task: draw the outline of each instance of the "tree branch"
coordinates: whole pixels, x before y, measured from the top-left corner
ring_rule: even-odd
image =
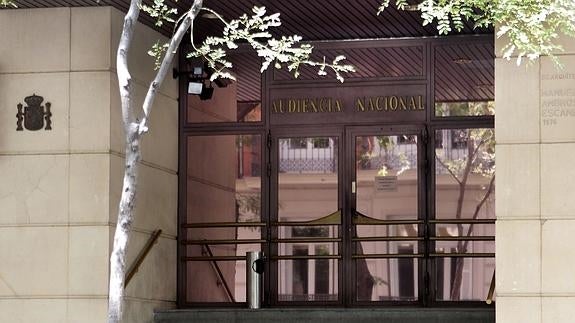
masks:
[[[122,109],[122,116],[125,132],[129,133],[129,125],[135,120],[133,112],[132,87],[132,78],[128,66],[128,57],[134,32],[135,25],[137,22],[140,10],[141,2],[143,0],[132,0],[129,10],[124,19],[123,31],[121,36],[117,53],[117,60],[116,65]]]
[[[478,216],[480,211],[487,200],[491,194],[493,190],[495,178],[495,174],[491,179],[487,190],[484,196],[477,205],[472,218],[474,220],[476,220]],[[469,227],[466,234],[466,238],[470,236],[473,230],[474,224],[472,223]],[[467,240],[466,240],[462,247],[462,252],[466,252],[469,241]]]
[[[209,8],[205,7],[204,7],[200,9],[208,12],[212,14],[216,17],[223,23],[227,26],[229,26],[229,23],[217,12]]]
[[[184,16],[172,38],[169,45],[156,76],[149,86],[142,109],[143,109],[144,115],[139,125],[139,135],[147,132],[148,128],[147,126],[151,110],[156,94],[167,74],[170,68],[178,48],[186,32],[201,9],[203,0],[196,0],[189,11]]]
[[[456,263],[456,270],[454,275],[455,279],[454,279],[450,295],[451,300],[459,300],[460,291],[462,280],[463,269],[464,263],[465,258],[457,258]],[[487,190],[484,196],[481,200],[476,207],[474,214],[472,218],[473,220],[477,219],[480,211],[485,203],[492,192],[494,187],[495,175],[491,179]],[[457,251],[461,253],[465,253],[469,244],[469,240],[465,240],[462,245],[460,240],[458,243]],[[469,227],[465,236],[469,237],[473,231],[474,225],[472,222]]]
[[[12,0],[0,0],[0,6],[5,7],[9,7],[17,8],[17,4]]]
[[[474,162],[478,155],[477,154],[479,150],[483,145],[487,143],[487,140],[483,138],[482,138],[480,142],[477,145],[473,151],[473,158],[472,163]],[[473,140],[470,141],[473,143]]]
[[[461,182],[454,172],[446,165],[436,153],[435,155],[436,159],[442,167],[444,167],[457,182],[457,183],[461,184]]]
[[[194,51],[188,54],[188,57],[202,57],[214,71],[211,76],[212,81],[217,77],[235,79],[226,69],[232,67],[232,63],[226,59],[227,49],[237,49],[236,41],[247,41],[263,60],[261,69],[262,73],[272,62],[278,69],[285,63],[289,71],[293,71],[296,78],[299,74],[298,68],[302,64],[319,67],[318,75],[326,75],[325,69],[329,68],[334,72],[338,81],[343,82],[341,73],[356,71],[352,65],[341,65],[340,62],[346,58],[342,55],[338,56],[331,63],[327,63],[325,59],[317,62],[309,59],[313,47],[308,44],[304,44],[299,47],[293,47],[302,40],[300,36],[292,36],[275,39],[267,29],[281,25],[278,13],[266,16],[266,11],[264,7],[254,7],[252,16],[243,15],[235,20],[227,21],[220,15],[209,9],[204,9],[214,14],[225,26],[222,37],[207,37],[201,46],[197,47],[192,43]]]

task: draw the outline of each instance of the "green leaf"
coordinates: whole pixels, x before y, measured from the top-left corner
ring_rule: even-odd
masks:
[[[575,1],[571,0],[419,0],[418,8],[421,12],[422,24],[436,23],[439,34],[446,34],[452,31],[452,27],[457,30],[463,29],[465,20],[472,22],[475,27],[499,26],[497,33],[498,38],[506,34],[508,40],[508,46],[504,46],[503,55],[508,58],[515,53],[521,53],[530,60],[536,59],[542,55],[551,55],[562,47],[557,44],[560,33],[575,37]],[[391,5],[391,0],[382,0],[378,9],[378,14]],[[399,9],[406,9],[406,0],[395,0],[395,6]]]

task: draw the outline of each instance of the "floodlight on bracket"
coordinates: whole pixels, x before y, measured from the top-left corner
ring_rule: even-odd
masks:
[[[201,100],[209,100],[213,96],[214,88],[210,79],[214,71],[208,66],[207,62],[202,63],[204,64],[195,65],[188,71],[179,71],[175,67],[173,70],[173,74],[174,80],[180,76],[184,75],[188,76],[188,94],[198,95]],[[217,79],[212,82],[218,87],[226,87],[233,82],[228,79]]]

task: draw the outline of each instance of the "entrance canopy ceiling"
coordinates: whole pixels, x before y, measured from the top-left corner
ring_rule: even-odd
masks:
[[[232,19],[249,12],[254,5],[267,7],[269,13],[281,12],[282,25],[279,30],[282,34],[299,34],[306,40],[331,40],[433,36],[437,34],[435,26],[429,26],[423,27],[418,12],[399,11],[391,7],[379,16],[375,15],[381,0],[365,0],[357,1],[335,0],[205,0],[204,5],[219,12],[227,19]],[[14,0],[22,8],[35,8],[76,6],[113,6],[125,12],[129,5],[130,0]],[[219,30],[222,26],[212,19],[206,18],[201,18],[202,22],[198,24],[196,28],[198,32],[205,35],[211,30]],[[473,30],[472,25],[468,23],[465,28],[460,34],[478,34],[493,33],[490,29]],[[190,6],[191,0],[180,0],[176,3],[172,0],[166,1],[179,8],[179,12],[184,12]],[[142,17],[142,21],[153,26],[153,20],[148,17]],[[166,26],[160,30],[167,35],[171,34],[170,26]],[[150,3],[154,0],[144,0],[145,3]]]
[[[276,32],[287,35],[296,34],[309,41],[415,37],[428,37],[437,36],[436,25],[423,26],[418,12],[400,11],[391,7],[380,15],[376,15],[381,0],[348,1],[344,0],[204,0],[204,5],[220,13],[227,19],[233,19],[245,13],[250,13],[253,6],[265,6],[270,14],[277,12],[281,13],[282,24]],[[491,43],[481,42],[466,46],[442,47],[436,52],[435,96],[437,101],[493,100],[494,49]],[[129,0],[15,0],[20,8],[29,8],[97,6],[112,6],[125,12],[129,6]],[[237,70],[247,71],[244,76],[237,74],[238,78],[247,81],[240,85],[242,102],[256,99],[260,87],[258,66],[242,66],[255,64],[253,60],[246,59],[235,64]],[[376,51],[366,51],[352,63],[357,66],[367,67],[366,71],[382,65],[382,58],[394,61],[405,61],[405,68],[416,68],[410,63],[418,60],[408,52],[402,51],[387,53],[384,58]],[[220,31],[222,27],[219,21],[203,14],[196,22],[195,29],[196,39]],[[463,35],[494,34],[492,29],[473,29],[472,24],[467,23],[462,31],[451,35]],[[168,36],[172,34],[172,26],[155,27],[153,19],[142,13],[139,20]],[[181,13],[188,9],[193,0],[165,1],[177,7]],[[146,4],[154,0],[144,0]]]

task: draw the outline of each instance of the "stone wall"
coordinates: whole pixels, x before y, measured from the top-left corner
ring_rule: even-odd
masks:
[[[121,126],[119,97],[115,72],[115,54],[123,20],[122,13],[107,7],[92,8],[67,8],[0,11],[0,114],[0,276],[0,322],[105,322],[107,307],[108,266],[123,173],[123,131]],[[126,313],[127,322],[151,322],[153,308],[174,308],[176,296],[177,173],[177,98],[178,94],[177,81],[168,77],[157,98],[150,125],[150,132],[143,142],[143,156],[136,217],[128,261],[129,265],[154,230],[162,229],[163,233],[127,289]],[[136,83],[136,102],[142,103],[147,83],[153,76],[153,60],[145,54],[160,35],[148,28],[138,24],[131,54],[131,67]],[[16,131],[16,105],[32,94],[44,96],[44,103],[51,102],[52,130]]]
[[[497,322],[512,323],[525,323],[538,322],[551,323],[572,322],[575,315],[575,282],[573,278],[575,261],[575,201],[573,197],[575,193],[575,117],[575,38],[562,38],[565,51],[556,55],[564,68],[558,70],[549,57],[544,57],[528,66],[517,66],[515,59],[508,61],[501,58],[500,49],[505,40],[498,40],[496,66],[496,109],[497,173],[496,210],[497,215],[496,252],[496,296]]]

